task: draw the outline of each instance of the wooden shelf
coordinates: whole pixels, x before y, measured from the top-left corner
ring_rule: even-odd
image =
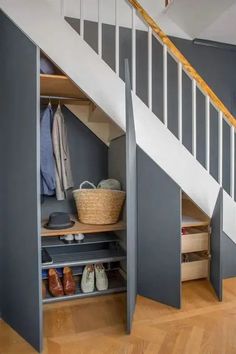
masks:
[[[75,222],[74,226],[68,229],[54,230],[50,230],[43,227],[46,223],[46,221],[45,220],[42,224],[41,232],[41,236],[48,236],[46,237],[53,236],[60,236],[69,234],[73,234],[84,233],[82,234],[91,233],[96,233],[103,232],[116,231],[125,230],[126,227],[124,222],[122,221],[117,222],[119,223],[108,225],[95,225],[83,224],[78,221],[75,217],[71,217]]]
[[[185,215],[183,215],[182,218],[182,225],[181,223],[182,228],[185,227],[194,227],[207,226],[209,225],[209,221],[205,220],[206,221],[198,219],[197,218]]]
[[[63,97],[66,99],[66,103],[69,104],[73,102],[74,103],[78,102],[78,104],[84,103],[87,104],[91,102],[85,94],[80,90],[78,86],[73,83],[69,78],[63,75],[53,75],[41,74],[40,77],[40,92],[41,96],[48,96]],[[52,101],[53,103],[53,98]]]

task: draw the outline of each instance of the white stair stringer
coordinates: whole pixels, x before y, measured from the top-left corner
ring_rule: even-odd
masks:
[[[118,126],[125,131],[125,90],[123,82],[110,68],[68,24],[50,6],[50,2],[43,0],[0,0],[0,5],[3,10],[38,46],[74,81]],[[178,140],[147,107],[137,96],[133,95],[133,101],[137,143],[182,189],[207,215],[211,217],[219,190],[220,186]],[[225,233],[236,243],[236,204],[224,191],[224,215],[223,226]]]

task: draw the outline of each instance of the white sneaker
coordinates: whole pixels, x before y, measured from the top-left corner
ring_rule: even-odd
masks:
[[[86,265],[83,271],[83,273],[81,283],[81,288],[83,293],[87,293],[95,291],[94,290],[94,277],[95,279],[94,266],[92,265]]]
[[[76,242],[80,242],[83,241],[85,236],[84,235],[84,234],[79,233],[81,234],[76,234],[75,233],[74,238]]]
[[[65,241],[67,243],[73,243],[74,239],[74,235],[72,234],[67,234],[69,235],[65,235],[61,237],[60,238],[60,239]]]
[[[103,264],[96,264],[95,267],[96,283],[96,287],[98,291],[108,290],[108,280],[107,275],[105,271]]]

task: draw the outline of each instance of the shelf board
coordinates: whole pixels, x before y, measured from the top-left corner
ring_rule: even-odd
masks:
[[[83,293],[79,285],[78,284],[78,279],[77,282],[77,290],[75,294],[70,296],[57,297],[53,297],[48,293],[47,292],[47,297],[43,300],[43,304],[47,304],[56,302],[73,300],[77,299],[104,295],[125,292],[126,290],[126,282],[118,270],[109,271],[107,272],[109,283],[109,287],[108,289],[103,291],[99,291],[95,290],[94,292],[90,293]]]
[[[105,232],[125,230],[125,223],[122,221],[117,222],[119,223],[108,225],[93,225],[80,223],[75,217],[71,217],[75,222],[74,226],[68,229],[54,230],[50,230],[43,227],[43,224],[44,226],[46,222],[45,220],[42,224],[41,232],[41,236],[45,237],[56,236],[60,236],[70,234],[76,234],[81,233],[85,234]]]
[[[114,262],[119,261],[126,259],[126,255],[124,250],[120,247],[113,249],[104,249],[89,251],[80,252],[76,250],[72,252],[65,252],[67,251],[56,253],[50,252],[50,249],[46,249],[52,258],[53,262],[52,264],[48,264],[42,265],[42,269],[61,268],[67,266],[76,266],[89,264],[100,263]]]
[[[182,228],[185,227],[192,227],[207,226],[209,225],[209,221],[207,220],[201,220],[191,216],[183,215],[182,218]]]
[[[42,247],[48,247],[46,248],[55,247],[60,247],[75,246],[79,247],[80,246],[91,244],[106,243],[115,242],[119,242],[119,238],[113,233],[111,232],[107,232],[109,233],[105,233],[85,234],[85,235],[84,239],[82,241],[78,242],[73,241],[72,243],[66,243],[58,237],[43,237],[42,240]]]
[[[90,101],[86,95],[81,91],[77,85],[66,76],[64,75],[55,75],[41,74],[40,77],[40,94],[43,96],[52,96],[70,98],[71,100],[72,101],[68,100],[66,102],[67,104],[72,103],[74,97],[76,103],[76,98],[78,101],[78,105],[80,101],[86,103],[90,103]]]

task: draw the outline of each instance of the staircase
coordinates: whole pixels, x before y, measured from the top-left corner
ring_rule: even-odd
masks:
[[[125,130],[125,114],[123,53],[119,44],[121,39],[122,32],[131,37],[131,44],[124,54],[129,57],[132,70],[132,80],[134,115],[137,143],[182,189],[207,215],[211,217],[220,187],[225,188],[223,178],[226,168],[230,178],[230,189],[224,192],[223,200],[224,204],[223,227],[225,233],[236,243],[236,227],[235,178],[235,132],[236,122],[234,117],[202,78],[136,0],[89,0],[80,0],[76,13],[68,14],[67,8],[70,1],[42,0],[0,0],[0,5],[2,9],[60,68],[97,106],[123,130]],[[192,105],[190,119],[192,123],[191,141],[192,149],[187,149],[183,143],[183,97],[187,94],[184,90],[183,81],[185,75],[190,82]],[[197,132],[197,95],[199,91],[203,96],[206,128],[205,145],[205,163],[201,164],[197,159],[197,151],[199,144]],[[169,107],[173,104],[169,93],[168,80],[169,60],[174,62],[178,80],[175,100],[177,101],[175,118],[176,130],[173,134],[170,123]],[[146,40],[147,68],[147,83],[145,92],[138,91],[138,83],[143,78],[137,70],[142,52],[136,58],[138,36],[144,36]],[[211,174],[211,162],[210,145],[211,141],[210,124],[210,119],[216,119],[218,128],[218,149],[217,153],[218,175],[216,180]],[[161,100],[156,98],[154,94],[154,70],[156,63],[153,53],[156,46],[161,48],[161,75],[163,79],[158,92],[161,96]],[[223,149],[224,141],[223,128],[226,123],[230,133],[230,167],[225,166],[223,162]],[[158,116],[153,112],[157,102],[163,106],[162,112]],[[95,29],[95,41],[90,38],[87,30],[90,25]],[[112,45],[114,52],[114,57],[110,58],[106,49]],[[212,106],[217,113],[217,117],[212,117],[210,113]],[[110,31],[107,36],[104,35],[106,25]],[[69,107],[75,113],[75,107]]]

